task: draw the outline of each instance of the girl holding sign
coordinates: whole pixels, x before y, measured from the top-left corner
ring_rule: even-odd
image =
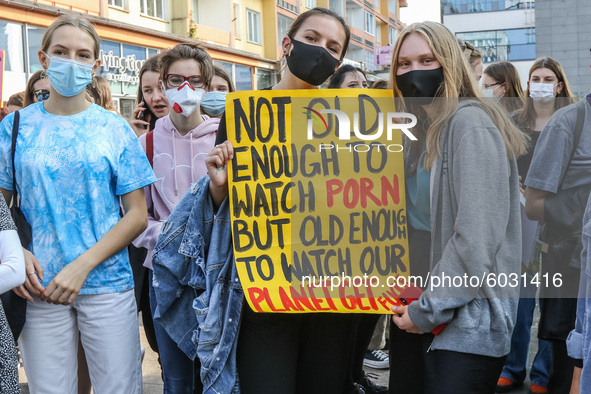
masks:
[[[416,238],[409,232],[411,275],[416,264],[424,266],[431,277],[420,298],[408,305],[394,308],[394,322],[399,331],[420,335],[418,341],[398,333],[391,338],[391,360],[390,391],[409,393],[494,393],[498,376],[510,347],[510,335],[515,321],[519,291],[519,287],[501,286],[500,276],[520,273],[521,240],[519,188],[516,158],[525,151],[527,139],[512,123],[501,107],[477,98],[481,92],[453,34],[443,25],[433,22],[411,24],[402,32],[395,45],[391,70],[391,82],[395,97],[405,98],[407,110],[423,115],[425,122],[422,133],[416,132],[419,139],[411,149],[412,156],[408,158],[415,170],[414,197],[408,207],[410,224],[426,230],[427,237]],[[447,324],[437,336],[427,334],[442,324]],[[414,349],[405,342],[414,341]],[[417,250],[427,250],[420,257]],[[445,275],[454,282],[444,282]]]
[[[258,394],[271,393],[343,393],[348,360],[351,329],[351,320],[348,316],[328,313],[312,314],[275,314],[255,313],[245,302],[239,336],[237,361],[241,392]],[[272,90],[315,89],[331,76],[345,55],[348,47],[350,31],[344,20],[332,11],[321,8],[315,8],[302,14],[297,18],[284,38],[282,45],[287,64],[283,77]],[[226,137],[225,122],[222,118],[215,148],[211,151],[206,161],[210,178],[209,190],[215,206],[219,207],[228,194],[228,177],[225,165],[233,158],[233,147]]]

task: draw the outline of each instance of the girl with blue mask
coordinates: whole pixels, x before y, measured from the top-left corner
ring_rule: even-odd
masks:
[[[139,331],[130,265],[125,247],[146,228],[147,212],[143,188],[156,180],[137,138],[125,120],[86,99],[85,88],[100,65],[100,39],[87,19],[68,15],[58,19],[48,28],[43,38],[39,58],[49,80],[49,98],[21,110],[14,158],[15,180],[22,198],[21,208],[32,230],[32,243],[24,246],[26,274],[25,284],[14,289],[16,294],[27,300],[26,321],[18,341],[31,392],[66,393],[77,392],[77,351],[79,338],[85,351],[92,383],[96,392],[121,393],[140,393],[142,388]],[[9,201],[13,188],[13,166],[11,162],[11,140],[14,118],[11,114],[0,125],[0,191]],[[120,218],[120,202],[126,215]]]
[[[235,91],[235,89],[231,79],[227,72],[222,68],[218,66],[214,66],[214,75],[211,83],[210,88],[203,101],[201,107],[204,112],[214,118],[221,118],[221,117],[225,110],[225,102],[227,94]]]

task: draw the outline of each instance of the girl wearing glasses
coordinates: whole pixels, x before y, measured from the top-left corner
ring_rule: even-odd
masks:
[[[46,76],[45,72],[46,71],[42,69],[34,73],[29,79],[27,84],[24,105],[26,107],[31,104],[40,102],[45,100],[49,98],[49,89],[50,85],[49,81]]]
[[[143,188],[156,180],[137,138],[125,120],[119,116],[87,101],[85,89],[100,66],[99,54],[100,40],[92,25],[85,19],[68,15],[57,20],[46,30],[38,56],[49,82],[50,97],[43,102],[30,105],[21,111],[15,154],[16,183],[21,199],[21,208],[32,230],[32,242],[24,249],[26,274],[25,284],[14,290],[18,295],[28,300],[25,323],[19,342],[30,391],[60,394],[77,392],[77,352],[79,335],[86,354],[92,385],[97,393],[141,393],[142,385],[139,332],[131,269],[125,247],[146,228],[147,221],[146,206]],[[11,139],[14,117],[10,114],[0,125],[0,191],[9,202],[13,186],[13,169],[11,161]],[[126,213],[122,219],[119,214],[120,200]]]
[[[482,78],[483,87],[488,97],[494,97],[498,99],[502,107],[509,113],[519,110],[524,105],[524,95],[517,69],[510,62],[499,62],[490,65],[485,69]]]
[[[153,168],[158,181],[145,189],[148,209],[148,228],[134,242],[135,247],[144,247],[149,251],[144,265],[150,268],[150,276],[149,285],[151,309],[153,316],[157,305],[152,282],[158,282],[157,276],[152,280],[152,252],[163,224],[194,181],[206,174],[205,158],[214,145],[219,120],[201,114],[200,107],[206,92],[209,88],[214,74],[212,60],[208,53],[200,47],[192,44],[180,44],[162,54],[160,65],[160,84],[170,105],[169,114],[157,120],[153,133],[140,136],[141,145],[147,150],[147,139],[152,138],[152,152],[146,151],[147,155],[153,157]],[[195,364],[178,346],[158,322],[154,320],[154,325],[162,367],[164,384],[164,393],[192,393],[196,384],[198,393],[202,391],[201,380],[195,377]]]

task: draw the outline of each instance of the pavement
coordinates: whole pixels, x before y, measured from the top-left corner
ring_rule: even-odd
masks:
[[[143,386],[143,394],[163,394],[163,388],[160,367],[157,360],[157,354],[150,349],[144,334],[143,328],[140,328],[140,332],[141,346],[146,349],[144,359],[142,364]],[[381,370],[370,368],[364,368],[366,372],[372,379],[376,383],[383,386],[387,386],[389,378],[389,369]],[[532,328],[529,363],[529,367],[537,351],[537,329],[539,318],[539,313],[536,307],[536,313],[534,317],[534,323]],[[27,383],[26,374],[21,366],[19,373],[22,394],[29,394]],[[523,386],[518,389],[511,391],[511,393],[518,394],[528,394],[529,386],[529,376]],[[391,394],[405,394],[392,392]]]

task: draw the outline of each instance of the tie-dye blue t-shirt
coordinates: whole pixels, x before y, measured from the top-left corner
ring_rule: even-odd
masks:
[[[48,113],[43,107],[43,103],[37,103],[20,110],[20,123],[15,160],[17,188],[21,198],[21,207],[32,228],[33,240],[29,248],[37,258],[45,271],[42,285],[46,286],[65,265],[73,261],[91,247],[120,220],[118,197],[157,181],[137,137],[123,118],[94,104],[81,113],[69,116],[60,116]],[[126,249],[100,264],[89,274],[80,294],[97,294],[126,291],[133,288],[133,281],[127,253]],[[10,114],[0,124],[0,187],[12,191],[11,138],[14,115]]]

